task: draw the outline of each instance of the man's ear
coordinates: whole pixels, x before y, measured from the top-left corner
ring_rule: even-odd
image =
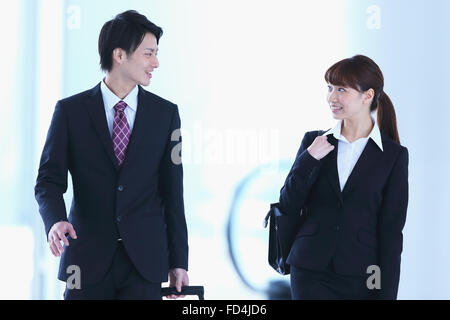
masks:
[[[117,64],[122,65],[126,59],[126,53],[123,49],[119,48],[115,48],[113,51],[112,55],[113,61],[115,61]]]

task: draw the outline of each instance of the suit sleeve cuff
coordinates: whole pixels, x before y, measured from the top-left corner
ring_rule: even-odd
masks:
[[[317,171],[316,169],[318,168],[320,164],[320,160],[315,159],[309,152],[306,148],[301,154],[295,161],[293,168],[293,173],[302,177],[309,178]]]

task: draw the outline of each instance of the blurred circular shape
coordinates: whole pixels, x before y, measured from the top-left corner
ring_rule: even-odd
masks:
[[[283,283],[288,283],[288,277],[280,275],[268,265],[268,248],[269,228],[263,228],[263,221],[270,208],[271,203],[278,202],[280,190],[283,185],[289,171],[291,163],[287,161],[280,161],[276,163],[262,166],[256,168],[241,181],[237,187],[230,207],[227,228],[227,237],[230,256],[233,264],[241,280],[250,288],[259,292],[263,292],[269,296],[273,296],[272,292],[278,292],[273,286],[280,286],[280,297],[287,288]]]

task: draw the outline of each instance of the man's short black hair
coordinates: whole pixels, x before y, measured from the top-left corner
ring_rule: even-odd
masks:
[[[112,54],[114,49],[119,48],[123,49],[128,55],[133,53],[141,43],[148,32],[152,33],[156,38],[158,44],[163,32],[161,28],[150,21],[143,15],[134,10],[130,10],[119,14],[113,19],[104,24],[99,35],[98,48],[100,56],[100,61],[101,69],[105,71],[111,71],[112,67]]]

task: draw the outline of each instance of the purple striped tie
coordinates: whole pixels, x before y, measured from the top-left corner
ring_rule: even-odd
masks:
[[[115,110],[115,114],[114,118],[112,139],[113,141],[114,151],[118,161],[119,166],[121,166],[125,158],[125,155],[130,135],[130,129],[124,110],[128,106],[124,101],[120,101],[114,106]]]

